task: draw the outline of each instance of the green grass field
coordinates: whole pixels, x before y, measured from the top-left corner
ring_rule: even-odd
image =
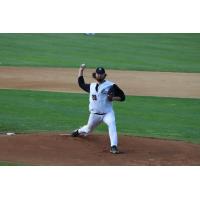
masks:
[[[28,133],[33,132],[64,131],[68,132],[85,124],[88,118],[88,96],[83,94],[76,94],[32,91],[8,90],[0,90],[0,103],[1,107],[0,118],[0,132],[11,131],[21,133],[23,132]],[[200,128],[199,124],[200,118],[200,100],[198,99],[161,98],[157,97],[144,97],[128,96],[126,102],[122,103],[114,103],[116,113],[118,132],[129,134],[136,136],[141,136],[172,139],[188,141],[195,143],[200,143]],[[105,125],[99,127],[97,132],[101,133],[107,130]]]
[[[26,166],[23,164],[14,162],[0,161],[0,166]],[[27,164],[27,166],[28,166],[28,165]],[[29,164],[29,166],[30,166],[30,165]]]
[[[83,34],[0,34],[0,66],[33,66],[37,67],[41,66],[54,67],[76,67],[83,63],[87,63],[89,67],[95,67],[98,65],[103,65],[110,69],[157,71],[200,72],[200,34],[97,34],[94,36],[86,36]]]

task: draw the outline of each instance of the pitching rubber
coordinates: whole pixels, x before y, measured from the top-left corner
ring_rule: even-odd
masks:
[[[69,133],[65,133],[61,134],[58,135],[62,136],[71,136],[71,134]]]

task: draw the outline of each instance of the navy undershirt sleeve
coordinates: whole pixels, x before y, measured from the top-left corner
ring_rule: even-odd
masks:
[[[78,83],[80,88],[89,93],[90,91],[90,84],[86,84],[84,80],[83,76],[80,76],[78,79]]]
[[[115,84],[110,88],[109,92],[111,92],[115,95],[114,96],[120,97],[121,99],[121,101],[125,101],[125,95],[123,91]]]

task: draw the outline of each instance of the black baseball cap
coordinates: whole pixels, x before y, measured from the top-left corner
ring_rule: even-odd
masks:
[[[105,69],[102,67],[97,67],[96,69],[96,73],[99,74],[105,74]]]

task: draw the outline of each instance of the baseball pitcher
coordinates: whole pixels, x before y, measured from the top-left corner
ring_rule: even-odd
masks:
[[[124,101],[125,99],[125,95],[123,91],[115,84],[112,82],[105,79],[106,77],[105,69],[102,67],[97,67],[95,72],[92,74],[94,79],[96,80],[96,82],[88,84],[85,83],[83,75],[84,70],[86,66],[87,65],[83,64],[80,67],[78,74],[78,83],[80,87],[81,88],[85,91],[89,93],[89,109],[90,113],[87,125],[84,126],[72,132],[71,135],[74,137],[78,137],[76,136],[82,135],[86,136],[93,131],[95,127],[97,127],[100,123],[104,122],[108,127],[110,141],[111,145],[110,152],[114,154],[118,154],[119,152],[117,145],[118,145],[117,131],[116,129],[115,116],[112,105],[112,101]]]

